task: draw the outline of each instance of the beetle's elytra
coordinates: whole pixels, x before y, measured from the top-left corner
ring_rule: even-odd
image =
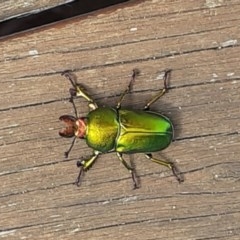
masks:
[[[62,74],[71,81],[73,88],[70,89],[70,101],[73,105],[76,116],[66,115],[61,115],[60,120],[64,122],[66,127],[59,132],[60,136],[65,137],[74,137],[73,141],[69,149],[65,154],[67,158],[77,138],[85,139],[88,146],[93,149],[93,153],[90,158],[78,161],[77,165],[80,169],[76,182],[77,185],[80,185],[81,178],[83,171],[87,171],[94,163],[101,153],[116,152],[119,159],[131,174],[134,184],[134,188],[138,188],[137,177],[136,179],[134,168],[126,162],[122,156],[123,154],[140,153],[144,153],[146,157],[152,161],[170,168],[179,182],[183,182],[183,178],[174,163],[163,160],[156,159],[152,157],[152,152],[160,151],[168,147],[172,140],[174,131],[171,121],[166,117],[159,113],[150,110],[150,106],[168,91],[168,81],[170,76],[171,70],[164,71],[164,86],[145,106],[142,110],[130,110],[120,108],[125,95],[131,91],[135,79],[140,70],[134,69],[130,82],[127,88],[121,95],[116,107],[99,107],[96,103],[88,94],[81,84],[77,83],[76,78],[73,74],[67,71]],[[90,111],[86,117],[78,117],[76,107],[74,101],[74,97],[82,97],[87,100]]]

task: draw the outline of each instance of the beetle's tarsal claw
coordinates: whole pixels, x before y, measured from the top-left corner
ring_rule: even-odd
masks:
[[[185,182],[184,181],[184,176],[183,175],[175,165],[173,163],[172,167],[172,171],[174,175],[177,179],[179,183]]]
[[[64,153],[66,159],[67,157],[68,159],[68,156],[72,149],[76,141],[76,136],[75,136],[68,150]]]
[[[133,189],[134,190],[139,188],[140,187],[138,182],[138,178],[137,177],[134,168],[131,172],[132,179],[134,184]]]
[[[173,69],[166,69],[164,75],[164,88],[166,93],[168,89],[169,88],[168,84],[172,70]]]
[[[65,158],[68,158],[69,154],[71,151],[74,145],[76,138],[77,137],[75,137],[71,144],[69,148],[64,154]]]
[[[137,175],[136,167],[134,162],[132,158],[130,156],[130,165],[131,169],[130,171],[134,185],[133,190],[140,188],[140,179]]]
[[[164,70],[165,76],[165,77],[172,72],[172,69],[166,69]]]
[[[140,74],[140,70],[138,68],[134,68],[133,71],[133,77],[135,77],[139,75]]]
[[[135,81],[136,77],[140,75],[140,70],[136,68],[134,69],[133,70],[132,79],[131,80],[128,87],[129,87],[129,92],[131,92],[133,87],[133,85]]]

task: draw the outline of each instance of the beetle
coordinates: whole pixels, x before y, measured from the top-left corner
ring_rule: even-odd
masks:
[[[118,158],[130,173],[134,184],[134,188],[138,188],[137,178],[133,166],[127,163],[123,158],[123,154],[144,153],[147,158],[154,162],[167,167],[171,170],[179,182],[183,182],[184,180],[174,163],[154,158],[153,159],[152,152],[160,151],[168,147],[173,140],[174,132],[173,125],[169,118],[159,113],[150,110],[150,106],[166,93],[169,88],[168,85],[171,69],[164,70],[163,84],[163,88],[146,104],[142,110],[136,110],[122,109],[121,104],[126,94],[130,93],[136,77],[141,72],[137,69],[134,69],[129,83],[126,89],[121,95],[116,107],[99,107],[93,99],[87,92],[81,84],[77,83],[76,77],[69,70],[62,73],[71,83],[74,88],[70,88],[70,101],[72,104],[75,112],[75,116],[69,115],[62,115],[59,119],[65,123],[65,128],[59,131],[60,136],[69,138],[74,137],[71,146],[64,154],[67,158],[77,138],[84,139],[89,147],[93,149],[93,154],[89,158],[77,161],[77,165],[80,169],[77,179],[75,183],[79,186],[83,172],[87,171],[94,163],[100,154],[112,152],[116,152]],[[77,110],[74,101],[75,97],[82,97],[87,100],[90,111],[85,117],[78,117]]]

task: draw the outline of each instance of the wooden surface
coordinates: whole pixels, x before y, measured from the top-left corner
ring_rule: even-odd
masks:
[[[39,1],[23,0],[2,0],[0,3],[0,22],[15,17],[21,17],[25,15],[28,15],[32,13],[37,13],[44,10],[66,3],[66,1],[64,0],[43,0]],[[67,1],[71,3],[71,0]]]
[[[0,103],[0,147],[1,151],[0,166],[0,239],[140,239],[144,240],[167,239],[175,240],[190,239],[202,240],[209,239],[240,239],[240,140],[239,136],[240,104],[240,53],[239,49],[240,31],[240,4],[238,0],[202,0],[196,1],[182,0],[145,1],[122,5],[118,10],[113,8],[84,17],[80,17],[0,41],[1,74]],[[142,71],[135,83],[133,93],[126,97],[123,106],[139,108],[162,86],[161,71],[167,68],[173,69],[171,80],[171,90],[153,106],[153,110],[164,113],[172,119],[176,129],[176,139],[169,148],[153,156],[175,161],[185,176],[185,183],[179,184],[168,169],[150,162],[141,154],[136,154],[132,157],[141,181],[141,188],[133,191],[131,178],[114,153],[102,155],[91,170],[86,173],[80,188],[73,185],[78,172],[75,164],[79,157],[88,157],[91,152],[84,141],[78,141],[68,160],[64,160],[64,152],[69,146],[71,140],[58,137],[58,132],[63,126],[58,119],[60,115],[73,113],[72,107],[68,100],[70,83],[59,74],[67,69],[74,70],[79,82],[85,85],[99,104],[114,106],[120,94],[127,85],[131,74],[131,70],[136,67]],[[79,115],[83,116],[87,114],[88,108],[85,100],[79,99],[77,103]]]

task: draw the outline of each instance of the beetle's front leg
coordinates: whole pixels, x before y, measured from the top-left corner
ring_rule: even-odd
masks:
[[[120,98],[117,104],[116,108],[119,109],[121,108],[121,104],[126,94],[129,94],[127,93],[131,92],[133,84],[137,75],[139,75],[140,71],[137,69],[133,69],[133,73],[130,81],[128,87],[127,85],[127,89],[122,93]]]
[[[71,94],[70,102],[72,102],[74,106],[74,109],[76,109],[76,108],[73,101],[73,97],[82,97],[88,101],[88,105],[90,109],[94,110],[98,107],[96,103],[92,98],[86,91],[83,86],[76,81],[76,76],[71,73],[72,72],[66,71],[61,74],[66,77],[71,83],[73,87],[74,88],[70,88],[70,96]],[[76,110],[75,111],[76,113]]]
[[[81,168],[80,169],[79,174],[75,183],[78,186],[80,186],[81,182],[81,177],[83,173],[84,172],[88,170],[90,168],[91,168],[98,156],[99,156],[100,152],[96,151],[95,150],[93,154],[89,159],[78,161],[77,162],[77,167]]]
[[[182,175],[179,171],[177,167],[176,167],[174,163],[162,160],[156,159],[152,157],[152,154],[145,154],[146,157],[152,161],[159,164],[164,166],[167,167],[172,170],[173,173],[177,179],[179,183],[183,182],[184,180],[183,176]]]
[[[119,159],[123,164],[126,168],[131,174],[134,185],[134,189],[137,189],[139,187],[138,184],[137,177],[134,169],[122,158],[122,154],[117,152],[117,155]]]
[[[168,82],[170,78],[171,71],[172,70],[168,69],[166,71],[165,69],[164,75],[164,79],[163,77],[164,83],[164,87],[145,105],[144,110],[148,110],[150,109],[150,105],[151,105],[155,102],[167,92],[168,88],[167,82]]]

